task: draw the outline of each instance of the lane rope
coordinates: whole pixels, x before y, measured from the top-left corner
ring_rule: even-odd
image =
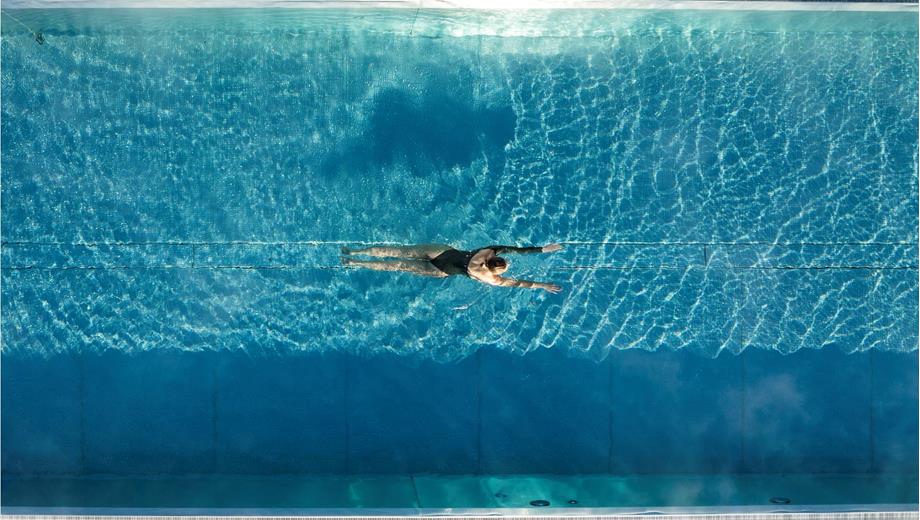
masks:
[[[33,39],[40,45],[44,45],[46,40],[42,32],[34,30],[16,17],[9,13],[8,11],[0,9],[0,14],[5,15],[12,19],[27,30],[33,35]]]

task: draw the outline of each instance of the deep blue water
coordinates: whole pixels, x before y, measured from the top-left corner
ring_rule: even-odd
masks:
[[[12,11],[13,17],[44,32],[45,46],[4,14],[2,52],[2,263],[3,457],[5,475],[74,475],[522,473],[581,474],[916,473],[918,306],[918,31],[915,13],[714,13],[631,11],[498,13],[137,10]],[[463,278],[435,279],[343,268],[340,246],[439,242],[470,249],[491,244],[564,244],[558,254],[510,256],[511,276],[559,283],[561,294],[486,287]]]

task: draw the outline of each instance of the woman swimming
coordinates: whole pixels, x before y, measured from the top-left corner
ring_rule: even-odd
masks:
[[[504,278],[500,276],[508,269],[508,262],[498,255],[503,252],[522,253],[546,253],[561,250],[562,246],[558,244],[551,244],[540,247],[519,247],[494,245],[470,251],[461,251],[444,244],[425,244],[413,246],[394,246],[372,247],[354,250],[342,247],[342,263],[347,266],[357,266],[375,270],[388,271],[403,271],[425,276],[444,278],[453,275],[464,275],[490,285],[542,289],[554,293],[561,291],[561,287],[554,284]],[[395,259],[388,261],[357,260],[349,256],[354,254]]]

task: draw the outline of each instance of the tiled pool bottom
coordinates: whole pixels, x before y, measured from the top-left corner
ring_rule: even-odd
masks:
[[[4,512],[46,512],[61,506],[74,513],[85,513],[142,514],[141,510],[201,510],[194,512],[246,510],[299,512],[310,514],[308,510],[349,509],[421,510],[468,509],[510,510],[519,509],[570,514],[598,508],[663,512],[674,509],[731,507],[737,513],[747,506],[776,511],[907,510],[916,509],[918,482],[916,476],[827,475],[657,476],[452,476],[418,475],[412,476],[248,477],[132,478],[55,478],[5,479],[3,487]]]
[[[777,495],[800,504],[917,503],[917,353],[843,353],[832,349],[800,351],[790,355],[753,350],[711,359],[685,352],[615,351],[603,362],[574,358],[562,349],[544,349],[521,356],[483,348],[458,363],[415,362],[395,356],[361,357],[342,353],[260,356],[228,351],[187,353],[166,351],[23,357],[5,354],[2,360],[3,505],[48,506],[63,496],[71,507],[218,507],[221,499],[226,507],[521,507],[521,500],[578,501],[583,507],[760,505]],[[553,477],[499,477],[523,474],[557,475]],[[432,475],[475,475],[444,479]]]

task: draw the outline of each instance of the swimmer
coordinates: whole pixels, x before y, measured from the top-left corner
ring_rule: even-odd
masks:
[[[342,248],[342,264],[348,266],[354,266],[383,271],[402,271],[424,276],[442,278],[454,275],[464,275],[486,284],[496,286],[541,289],[554,293],[561,291],[561,287],[555,284],[505,278],[501,276],[508,268],[508,262],[498,255],[505,252],[514,253],[547,253],[561,250],[562,246],[558,244],[551,244],[540,247],[519,247],[494,245],[470,251],[457,250],[448,245],[436,244],[425,244],[413,246],[388,246],[357,249]],[[361,255],[384,258],[392,258],[395,260],[383,261],[359,260],[351,258],[351,255]]]

